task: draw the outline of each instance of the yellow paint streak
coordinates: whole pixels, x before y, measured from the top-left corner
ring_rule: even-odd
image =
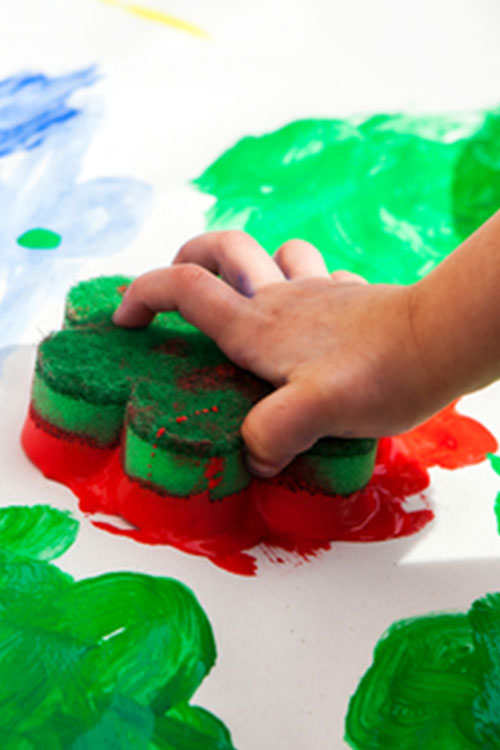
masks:
[[[201,38],[208,39],[210,38],[208,33],[199,27],[176,17],[155,9],[145,7],[137,4],[125,2],[122,0],[99,0],[105,4],[117,7],[127,12],[147,20],[174,28]]]

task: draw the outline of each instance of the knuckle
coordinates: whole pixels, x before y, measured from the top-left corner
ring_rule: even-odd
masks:
[[[193,263],[187,263],[183,264],[177,265],[172,268],[175,272],[179,282],[188,286],[196,286],[205,282],[207,277],[207,271],[202,267]]]
[[[242,230],[226,230],[219,233],[218,242],[221,255],[226,258],[230,258],[235,251],[240,248],[243,243],[248,243],[252,238],[247,233]]]
[[[222,243],[232,243],[250,239],[250,235],[243,230],[235,229],[231,229],[219,232],[219,238]]]
[[[195,263],[183,263],[182,265],[172,266],[172,271],[174,274],[174,283],[177,287],[181,287],[192,292],[193,289],[197,289],[199,294],[202,294],[204,289],[211,274],[202,266],[200,266]]]

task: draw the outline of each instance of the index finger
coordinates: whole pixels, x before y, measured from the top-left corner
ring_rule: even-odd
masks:
[[[248,300],[205,269],[194,264],[187,263],[149,272],[135,279],[125,293],[121,304],[113,315],[113,322],[120,326],[133,328],[146,326],[151,322],[157,312],[178,310],[185,320],[198,328],[218,343],[229,325],[235,325],[247,308]]]

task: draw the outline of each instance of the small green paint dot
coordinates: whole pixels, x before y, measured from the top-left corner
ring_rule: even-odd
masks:
[[[17,242],[20,246],[31,249],[44,250],[50,250],[55,249],[61,244],[62,238],[59,234],[50,230],[42,228],[34,228],[22,234],[17,240]]]

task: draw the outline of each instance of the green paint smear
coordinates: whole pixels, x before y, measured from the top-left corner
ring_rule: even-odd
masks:
[[[38,505],[33,507],[17,506],[12,506],[0,509],[0,549],[3,554],[14,554],[34,560],[49,561],[61,556],[76,540],[79,525],[77,520],[73,518],[69,512],[60,511],[46,505]]]
[[[389,629],[375,648],[373,664],[364,676],[350,703],[346,720],[346,739],[351,747],[361,750],[497,750],[500,746],[500,594],[495,592],[475,601],[466,614],[439,614],[399,621]]]
[[[425,275],[500,206],[500,112],[421,117],[378,115],[365,120],[306,120],[294,122],[276,131],[257,137],[246,137],[216,160],[193,184],[217,199],[206,218],[210,230],[233,228],[244,229],[252,235],[271,253],[288,239],[299,238],[310,241],[320,249],[330,269],[345,268],[361,274],[373,282],[411,283]]]
[[[500,477],[500,456],[492,454],[488,454],[488,458],[493,469]],[[496,497],[494,505],[494,511],[496,516],[497,522],[497,530],[500,535],[500,491]]]
[[[217,718],[201,708],[189,705],[189,700],[215,662],[215,646],[210,623],[191,591],[172,579],[122,572],[76,581],[48,561],[63,553],[75,540],[78,524],[70,515],[46,506],[4,508],[0,510],[0,736],[3,750],[102,750],[110,748],[144,750],[234,750],[229,732]]]
[[[17,239],[17,243],[21,246],[30,249],[49,250],[56,249],[61,244],[62,236],[50,230],[41,228],[35,228],[24,233]]]

